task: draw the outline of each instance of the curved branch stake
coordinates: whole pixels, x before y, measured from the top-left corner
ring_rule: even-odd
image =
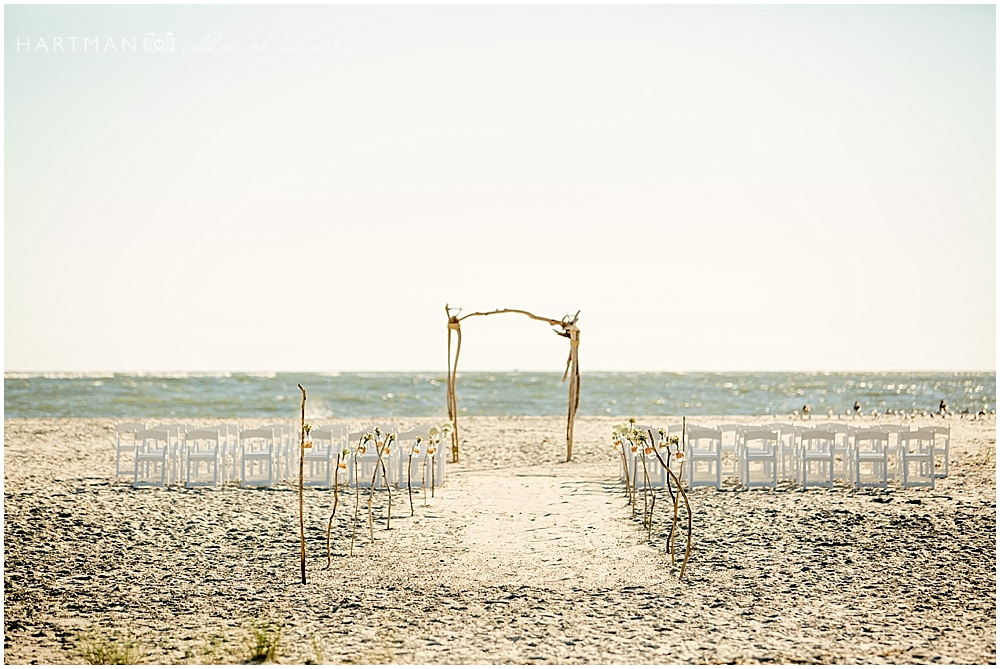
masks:
[[[679,522],[679,505],[680,495],[678,491],[678,495],[674,497],[673,504],[673,520],[670,532],[668,538],[668,551],[671,556],[671,565],[675,565],[675,544],[678,524]],[[672,476],[672,470],[668,470]]]
[[[342,454],[338,452],[336,468],[334,476],[334,506],[329,518],[326,536],[327,542],[327,562],[326,569],[331,569],[331,533],[333,520],[338,506],[339,490],[339,486],[338,482],[340,465]]]
[[[408,457],[407,478],[407,485],[410,508],[411,508],[411,518],[414,514],[414,510],[412,497],[411,476],[412,463],[413,447],[411,446],[410,453]]]
[[[362,436],[356,449],[353,455],[353,460],[354,482],[356,494],[356,501],[355,512],[353,522],[350,549],[350,556],[353,557],[353,549],[355,541],[359,511],[360,497],[360,489],[358,476],[357,457],[358,449],[365,438]]]
[[[374,542],[373,527],[373,513],[372,509],[373,503],[373,499],[375,488],[375,480],[379,471],[378,463],[377,462],[373,468],[372,480],[369,493],[368,508],[368,516],[370,535],[370,540]],[[376,441],[376,451],[379,449]]]
[[[673,477],[678,486],[678,490],[684,501],[687,513],[688,519],[687,545],[679,577],[679,580],[683,578],[686,567],[692,548],[692,518],[690,505],[686,493],[680,485],[680,482],[677,477],[672,471],[668,469],[668,474]]]
[[[649,523],[647,537],[647,541],[651,541],[651,534],[653,522],[653,516],[655,508],[656,497],[654,493],[652,500],[650,510]]]
[[[674,477],[677,479],[678,493],[678,497],[675,501],[675,510],[674,525],[670,537],[670,551],[672,559],[672,564],[675,564],[674,560],[676,553],[676,529],[678,525],[679,513],[678,508],[683,486],[680,481],[680,477]],[[681,449],[680,454],[686,454],[686,416],[682,418]],[[683,472],[683,459],[680,460],[679,473]]]
[[[383,477],[386,485],[388,496],[388,508],[387,515],[386,530],[390,530],[392,497],[392,487],[388,479],[386,467],[384,461],[382,461],[380,456],[379,461],[381,465]],[[387,449],[391,454],[391,450],[395,441],[390,434],[387,438]]]
[[[304,491],[303,478],[304,474],[303,470],[305,445],[305,422],[306,392],[301,384],[297,384],[302,394],[301,413],[300,449],[299,458],[299,491],[300,539],[301,567],[301,581],[304,586],[306,583],[306,557],[304,531]]]
[[[648,472],[646,464],[645,444],[642,445],[643,450],[642,454],[643,476],[644,506],[642,520],[643,525],[646,525],[648,517],[650,519],[649,510],[649,503],[648,499],[649,483]]]
[[[630,481],[630,471],[628,465],[626,451],[625,453],[626,447],[623,440],[621,454],[622,456],[625,479],[625,493],[627,500],[631,500]]]
[[[450,420],[454,428],[452,435],[452,462],[458,463],[459,459],[459,447],[456,385],[457,369],[461,346],[461,330],[458,315],[452,316],[450,308],[446,303],[446,312],[448,319],[448,367],[447,390],[447,407]],[[457,347],[453,364],[451,351],[452,331],[455,331]]]
[[[654,454],[660,462],[662,466],[668,474],[668,491],[671,480],[677,485],[677,496],[671,491],[674,507],[674,519],[670,534],[667,540],[667,550],[671,553],[672,565],[675,564],[674,554],[672,547],[678,521],[678,496],[683,496],[688,514],[688,530],[687,549],[681,572],[682,578],[691,549],[692,533],[691,512],[686,493],[684,492],[679,479],[668,466],[669,460],[669,440],[668,442],[668,460],[664,461],[658,450],[653,450]]]

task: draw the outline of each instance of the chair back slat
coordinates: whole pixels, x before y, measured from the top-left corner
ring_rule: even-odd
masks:
[[[184,435],[185,440],[205,440],[218,441],[220,438],[219,432],[211,429],[199,429],[186,432]]]
[[[147,440],[151,439],[156,440],[168,440],[170,436],[169,431],[155,428],[151,429],[138,431],[135,434],[135,440]]]
[[[115,431],[119,433],[133,432],[146,429],[144,423],[121,423],[115,425]]]
[[[758,426],[751,426],[743,432],[743,438],[745,441],[764,440],[770,440],[777,441],[778,437],[777,433]]]
[[[270,428],[258,428],[256,429],[251,429],[240,432],[240,439],[255,438],[265,438],[274,439],[274,430]]]

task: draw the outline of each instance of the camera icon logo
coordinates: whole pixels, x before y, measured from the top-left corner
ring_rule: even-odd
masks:
[[[143,46],[144,52],[175,52],[175,39],[169,31],[164,37],[157,37],[152,33],[147,33],[143,40]]]

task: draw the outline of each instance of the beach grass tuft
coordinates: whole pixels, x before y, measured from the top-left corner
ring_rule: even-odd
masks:
[[[128,665],[140,663],[144,657],[139,641],[127,633],[118,637],[99,631],[83,633],[77,637],[77,653],[87,664],[105,664]]]
[[[319,641],[314,632],[311,636],[311,641],[315,659],[313,660],[306,660],[305,664],[315,664],[320,665],[324,664],[324,655],[322,645]]]
[[[249,631],[248,650],[248,663],[259,664],[269,662],[275,663],[279,661],[279,650],[281,641],[283,625],[279,622],[274,621],[270,616],[262,615],[251,623]]]

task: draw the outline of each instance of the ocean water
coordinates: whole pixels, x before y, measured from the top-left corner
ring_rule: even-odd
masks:
[[[4,379],[5,417],[107,417],[111,418],[210,417],[296,417],[301,397],[295,384],[300,383],[307,389],[309,417],[419,416],[446,416],[444,373],[144,373],[7,373]],[[745,373],[591,373],[582,375],[579,416],[677,415],[741,415],[786,414],[809,403],[815,415],[846,412],[859,400],[865,410],[936,410],[942,398],[955,411],[996,408],[996,373],[807,373],[749,372]],[[458,404],[461,415],[564,415],[567,409],[567,388],[558,372],[462,372],[458,379]]]

